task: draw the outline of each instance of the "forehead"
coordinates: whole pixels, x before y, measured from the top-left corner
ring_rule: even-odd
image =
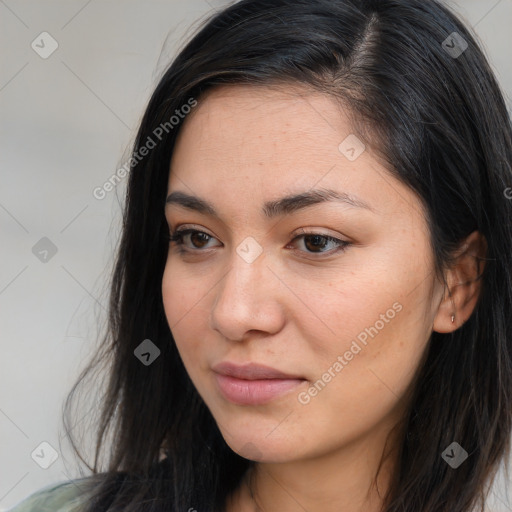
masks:
[[[240,172],[250,169],[263,173],[267,167],[273,167],[275,173],[284,166],[294,171],[295,176],[302,173],[311,174],[313,166],[326,172],[341,156],[338,147],[343,138],[352,133],[349,117],[334,99],[304,87],[235,85],[219,87],[210,91],[198,100],[198,105],[185,119],[176,141],[170,167],[177,171],[216,167],[218,172],[230,170]]]
[[[248,144],[247,134],[263,139],[266,133],[278,133],[282,136],[275,142],[285,143],[286,134],[345,130],[352,131],[347,113],[334,98],[313,90],[309,87],[293,84],[265,85],[243,85],[238,84],[217,87],[206,92],[199,100],[199,104],[186,119],[178,137],[183,137],[194,127],[195,136],[201,136],[202,131],[208,131],[208,137],[216,136],[224,140],[228,134],[231,139],[238,137],[245,137]],[[220,126],[226,127],[225,131],[216,130]]]
[[[353,133],[352,117],[338,102],[329,96],[304,87],[269,87],[245,85],[219,87],[210,91],[198,100],[198,105],[185,119],[178,136],[171,161],[167,194],[179,190],[199,197],[208,198],[218,204],[229,204],[231,213],[237,214],[257,203],[259,210],[269,200],[320,187],[359,197],[378,211],[386,201],[395,207],[398,200],[413,205],[412,191],[389,174],[379,157]],[[339,147],[346,139],[359,141],[364,149],[356,159],[349,159]]]

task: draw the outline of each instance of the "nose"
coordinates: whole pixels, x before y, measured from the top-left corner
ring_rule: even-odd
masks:
[[[237,341],[245,338],[249,332],[254,331],[264,332],[266,334],[275,334],[282,328],[284,321],[284,304],[283,299],[286,288],[281,283],[280,279],[267,264],[264,254],[260,255],[255,261],[248,263],[235,252],[234,253],[231,266],[215,288],[215,294],[210,316],[210,327],[220,333],[224,338]]]

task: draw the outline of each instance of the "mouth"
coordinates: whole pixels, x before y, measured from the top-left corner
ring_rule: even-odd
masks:
[[[259,405],[267,403],[289,392],[306,381],[302,376],[292,375],[270,367],[252,363],[241,366],[232,363],[224,362],[214,366],[215,377],[218,388],[223,396],[229,401],[238,405]]]

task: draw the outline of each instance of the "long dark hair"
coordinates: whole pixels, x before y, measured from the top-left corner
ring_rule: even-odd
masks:
[[[65,424],[73,444],[74,418],[69,418],[70,404],[79,384],[99,366],[109,364],[109,380],[101,404],[94,465],[90,467],[91,495],[87,511],[220,511],[252,463],[229,449],[207,407],[196,391],[182,363],[164,313],[161,286],[168,249],[168,228],[164,215],[170,161],[177,135],[195,101],[200,103],[206,90],[231,84],[301,84],[337,99],[350,110],[364,140],[383,156],[392,174],[417,193],[426,210],[436,271],[441,277],[458,245],[475,229],[484,235],[488,246],[479,299],[471,317],[452,334],[433,333],[417,374],[399,448],[399,463],[385,500],[384,512],[467,512],[482,503],[501,461],[509,455],[512,424],[512,203],[506,191],[512,187],[512,127],[503,97],[489,64],[469,30],[447,7],[435,0],[243,0],[209,17],[184,47],[161,78],[147,106],[133,147],[120,242],[112,274],[108,330],[100,349],[72,389],[65,404]],[[469,459],[455,470],[440,455],[455,440],[469,453]],[[148,338],[162,351],[151,365],[142,364],[133,351]],[[99,462],[109,434],[108,466],[101,470]]]

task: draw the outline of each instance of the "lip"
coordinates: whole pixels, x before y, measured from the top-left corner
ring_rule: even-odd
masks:
[[[275,379],[298,379],[303,380],[303,377],[296,375],[285,373],[271,367],[254,363],[250,363],[242,365],[238,365],[230,362],[222,362],[212,367],[213,371],[220,374],[225,375],[239,379],[248,380]]]
[[[285,394],[303,383],[307,379],[294,375],[288,374],[270,367],[253,363],[240,366],[229,362],[223,362],[213,367],[218,388],[225,398],[233,403],[240,405],[258,405],[267,403]]]

